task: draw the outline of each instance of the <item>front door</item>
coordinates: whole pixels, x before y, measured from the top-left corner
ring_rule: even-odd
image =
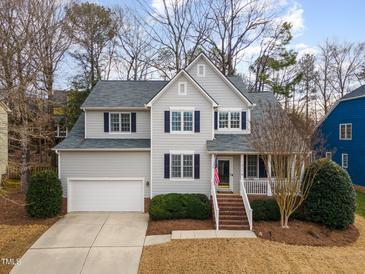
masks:
[[[218,173],[220,180],[219,186],[218,186],[220,190],[225,190],[229,191],[233,189],[231,187],[232,183],[233,182],[231,182],[233,174],[232,173],[232,158],[218,158]]]

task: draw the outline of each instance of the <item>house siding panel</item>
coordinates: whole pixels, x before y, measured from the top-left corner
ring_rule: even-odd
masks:
[[[80,152],[68,152],[62,151],[60,154],[60,168],[62,187],[63,185],[64,196],[67,196],[67,178],[74,177],[104,177],[145,178],[145,182],[150,180],[150,156],[149,152],[88,152],[84,151]],[[144,189],[145,193],[145,197],[150,197],[150,192],[149,187],[145,184]]]
[[[207,152],[206,141],[212,139],[212,133],[213,109],[211,103],[197,89],[189,80],[182,76],[174,82],[168,90],[160,96],[152,106],[152,136],[151,140],[152,170],[152,195],[174,192],[177,193],[202,193],[208,195],[210,194],[210,158]],[[200,154],[200,179],[182,181],[164,178],[164,154],[168,153],[172,150],[177,150],[181,151],[185,150],[194,151],[195,154]],[[193,107],[200,112],[200,133],[182,134],[165,133],[164,126],[164,111],[170,110],[170,107]],[[187,96],[178,96],[177,82],[182,81],[187,82]]]
[[[101,111],[87,110],[86,113],[86,122],[87,134],[86,138],[109,138],[113,139],[118,138],[139,138],[141,139],[150,138],[150,115],[149,111],[124,111],[127,112],[132,112],[136,113],[136,132],[130,133],[114,133],[104,132],[104,114],[105,110]]]
[[[319,129],[322,134],[322,138],[325,142],[324,146],[326,151],[332,152],[332,160],[341,166],[341,153],[347,153],[349,158],[349,163],[348,172],[354,184],[362,185],[365,186],[365,170],[362,164],[365,153],[365,106],[365,98],[360,98],[358,99],[349,100],[340,102],[337,106],[322,124]],[[352,140],[339,140],[339,125],[342,123],[352,123]]]

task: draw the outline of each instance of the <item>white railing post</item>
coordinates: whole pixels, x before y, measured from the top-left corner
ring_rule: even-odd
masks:
[[[215,184],[214,176],[215,160],[215,156],[213,153],[211,156],[211,194],[213,206],[214,216],[215,218],[216,230],[219,230],[219,208],[217,198],[217,192]]]
[[[272,159],[270,153],[268,156],[268,174],[267,191],[267,196],[272,196],[271,183],[272,167],[272,161],[271,163]]]

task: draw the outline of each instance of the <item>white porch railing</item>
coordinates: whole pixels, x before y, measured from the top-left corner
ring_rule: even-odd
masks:
[[[270,182],[268,178],[262,178],[258,179],[252,178],[245,178],[244,181],[244,185],[246,189],[248,195],[266,195],[271,196],[272,194]]]
[[[252,230],[253,220],[253,211],[250,205],[250,204],[246,190],[244,182],[244,180],[241,180],[240,182],[241,184],[240,193],[243,200],[244,205],[246,213],[248,220],[250,230]]]
[[[215,217],[216,230],[219,230],[219,210],[217,196],[217,192],[216,187],[213,181],[211,184],[211,193],[213,204],[214,217]]]

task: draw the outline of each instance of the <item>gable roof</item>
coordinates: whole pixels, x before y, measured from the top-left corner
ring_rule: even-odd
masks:
[[[211,60],[208,58],[206,54],[202,52],[185,68],[186,72],[191,67],[201,58],[203,58],[208,64],[220,77],[238,96],[250,106],[254,105],[253,104],[253,102],[244,94],[230,81],[228,77],[223,74],[217,67],[217,66],[213,64]]]
[[[84,139],[84,127],[85,123],[84,121],[85,117],[84,113],[82,113],[75,124],[67,137],[60,143],[53,148],[53,150],[97,150],[135,150],[150,150],[150,139],[92,139]]]
[[[159,81],[155,80],[141,81],[119,80],[100,80],[94,87],[89,95],[80,108],[109,108],[138,107],[143,108],[147,102],[153,98],[157,92],[169,82],[167,81]]]
[[[334,105],[331,107],[327,113],[320,121],[316,126],[315,129],[318,129],[322,124],[329,116],[334,110],[342,101],[346,101],[360,98],[365,97],[365,85],[362,85],[362,86],[345,95],[340,99],[336,101]]]
[[[157,100],[180,76],[185,76],[201,93],[203,95],[214,105],[212,106],[218,106],[217,102],[198,84],[190,75],[190,74],[185,71],[186,70],[182,70],[174,76],[168,83],[167,85],[166,85],[152,98],[150,100],[146,105],[147,106],[152,106],[153,102]]]

